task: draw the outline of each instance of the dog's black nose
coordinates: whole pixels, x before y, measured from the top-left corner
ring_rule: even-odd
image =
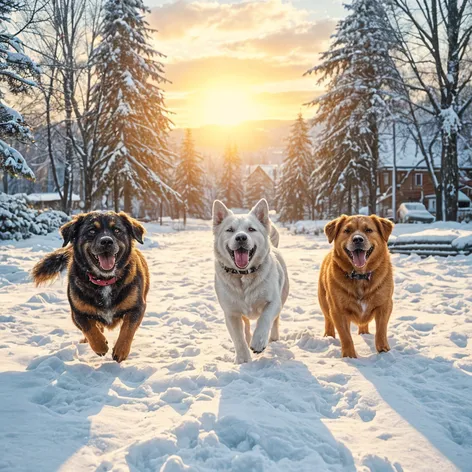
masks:
[[[361,235],[357,235],[353,237],[353,242],[356,244],[362,244],[364,241],[364,237],[360,236]]]
[[[247,241],[247,235],[243,233],[241,233],[236,236],[235,240],[239,242],[243,242]]]
[[[112,238],[108,236],[106,236],[102,238],[101,237],[100,244],[103,247],[108,247],[112,245],[113,245],[114,242]]]

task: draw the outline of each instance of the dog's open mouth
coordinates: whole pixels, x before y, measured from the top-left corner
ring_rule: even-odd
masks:
[[[363,268],[366,265],[367,261],[372,253],[374,249],[374,246],[371,246],[369,250],[365,251],[361,249],[356,249],[353,251],[348,250],[350,249],[345,248],[345,250],[355,267],[359,268]]]
[[[255,253],[257,246],[254,246],[251,250],[243,249],[245,248],[240,248],[234,251],[228,247],[228,250],[236,266],[240,269],[245,269],[249,264]]]
[[[94,253],[94,257],[98,263],[101,269],[105,271],[110,271],[114,269],[116,264],[116,254],[103,254],[95,255]]]

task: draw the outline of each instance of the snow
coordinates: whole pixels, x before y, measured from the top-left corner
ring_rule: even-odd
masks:
[[[323,338],[324,320],[317,302],[317,286],[320,264],[330,247],[323,235],[297,234],[281,228],[281,247],[289,269],[292,290],[281,317],[281,339],[247,365],[233,365],[234,352],[214,290],[211,222],[188,220],[189,231],[173,231],[171,226],[146,225],[149,233],[143,250],[153,274],[147,313],[137,333],[129,360],[120,365],[112,361],[110,353],[102,359],[91,352],[88,345],[78,343],[81,335],[71,323],[64,279],[44,289],[33,288],[27,273],[43,254],[62,245],[58,233],[22,241],[0,243],[0,411],[0,469],[12,471],[101,470],[230,472],[396,471],[469,470],[472,459],[472,356],[468,339],[472,339],[472,255],[443,258],[392,255],[395,272],[395,305],[389,328],[390,353],[376,354],[373,335],[353,336],[360,359],[341,360],[339,340]],[[396,225],[397,235],[424,228],[440,229],[441,224],[427,225]],[[444,225],[443,231],[467,231],[470,225]],[[118,333],[108,334],[111,344]]]
[[[432,242],[452,243],[459,238],[467,237],[472,235],[472,225],[464,225],[469,227],[469,230],[445,229],[438,228],[428,229],[422,231],[420,230],[414,233],[402,234],[395,238],[395,242],[419,242],[423,243]]]
[[[60,196],[58,192],[51,192],[47,193],[33,193],[26,196],[26,200],[31,203],[50,202],[55,202],[61,200]],[[76,194],[72,194],[71,200],[76,202],[80,201],[80,197]]]

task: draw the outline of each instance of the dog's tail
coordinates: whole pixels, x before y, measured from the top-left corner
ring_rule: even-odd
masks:
[[[270,233],[270,240],[273,246],[277,248],[278,248],[279,244],[279,233],[276,227],[272,223]]]
[[[49,254],[33,267],[31,274],[36,286],[39,286],[46,283],[46,282],[53,281],[58,277],[59,273],[66,269],[73,255],[73,248],[69,246],[65,248],[61,248]]]

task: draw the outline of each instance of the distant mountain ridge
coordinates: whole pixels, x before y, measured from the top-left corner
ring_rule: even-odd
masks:
[[[208,125],[192,129],[193,136],[199,153],[215,156],[222,155],[228,143],[236,144],[244,161],[248,163],[280,163],[292,122],[287,120],[259,120],[255,121],[247,121],[234,126]],[[173,146],[178,149],[182,140],[184,132],[184,128],[177,128],[172,131],[170,136]]]

